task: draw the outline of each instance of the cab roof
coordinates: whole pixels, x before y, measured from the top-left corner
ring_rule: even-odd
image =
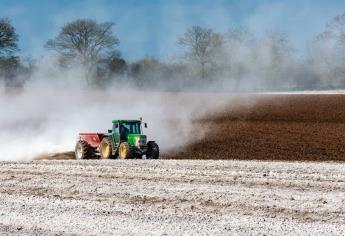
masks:
[[[116,119],[111,121],[113,122],[111,123],[118,123],[133,122],[142,122],[139,120],[120,120]]]

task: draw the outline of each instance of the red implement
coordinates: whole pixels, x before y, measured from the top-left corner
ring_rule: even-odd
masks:
[[[102,138],[104,134],[102,133],[80,133],[79,136],[81,139],[86,141],[91,147],[98,148],[100,144]]]

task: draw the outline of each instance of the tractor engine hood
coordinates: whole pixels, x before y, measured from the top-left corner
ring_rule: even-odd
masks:
[[[147,142],[147,136],[142,134],[128,134],[128,142],[130,145],[138,147],[145,146]]]

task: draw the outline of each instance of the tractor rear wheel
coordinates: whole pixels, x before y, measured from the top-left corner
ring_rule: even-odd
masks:
[[[131,152],[129,144],[126,142],[122,142],[119,147],[118,151],[118,155],[119,159],[127,159],[131,158]]]
[[[104,137],[101,142],[100,145],[99,149],[100,151],[100,155],[101,159],[108,159],[112,158],[112,153],[113,147],[112,142],[110,137]]]
[[[76,160],[86,159],[90,159],[94,157],[94,152],[91,146],[84,140],[78,140],[75,147],[75,156]]]
[[[147,160],[148,159],[158,159],[159,157],[159,147],[156,142],[152,141],[150,141],[147,143],[148,147],[146,155]]]

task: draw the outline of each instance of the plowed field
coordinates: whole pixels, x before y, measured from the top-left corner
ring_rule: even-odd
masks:
[[[313,94],[292,94],[290,95],[252,95],[235,99],[236,104],[244,104],[235,106],[222,113],[212,114],[198,122],[205,127],[209,127],[210,132],[201,140],[167,157],[177,159],[207,159],[280,160],[328,161],[345,161],[345,95]]]

